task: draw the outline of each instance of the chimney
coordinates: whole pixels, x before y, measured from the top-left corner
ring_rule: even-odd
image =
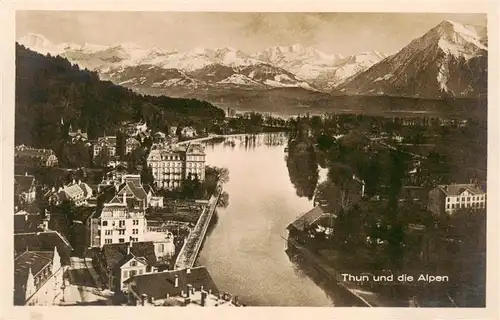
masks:
[[[187,284],[187,291],[186,289],[187,293],[187,297],[189,298],[192,292],[192,286],[191,284]]]
[[[206,306],[206,302],[207,292],[203,291],[201,291],[201,306],[204,306],[202,307]]]
[[[51,190],[53,191],[51,192],[55,192],[56,190],[54,185]]]
[[[76,184],[76,180],[74,178],[72,182],[73,185]]]
[[[49,230],[48,223],[50,222],[47,220],[43,220],[42,225],[43,231],[45,232]]]
[[[28,174],[29,173],[25,172],[25,176],[28,176]]]
[[[146,294],[142,294],[141,297],[141,302],[142,306],[145,306],[147,298],[147,295]]]
[[[191,274],[191,269],[189,268],[186,269],[186,274]]]
[[[126,204],[127,204],[126,199],[126,192],[124,192],[123,195],[123,203]]]
[[[179,287],[179,282],[178,275],[175,275],[174,280],[174,287],[177,287],[175,288]]]
[[[236,305],[238,305],[239,301],[238,300],[238,296],[235,296],[233,300],[233,304]]]
[[[128,246],[127,247],[127,255],[130,255],[132,246],[132,241],[130,241]]]

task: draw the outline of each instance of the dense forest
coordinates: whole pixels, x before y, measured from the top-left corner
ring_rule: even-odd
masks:
[[[224,111],[207,102],[191,99],[182,99],[163,96],[150,96],[137,94],[128,89],[115,85],[108,81],[100,81],[97,73],[82,69],[59,56],[41,55],[16,44],[16,94],[15,117],[15,143],[36,147],[57,149],[69,126],[87,131],[90,140],[104,134],[114,135],[122,121],[143,120],[153,127],[159,129],[172,123],[192,122],[209,125],[216,119],[224,119]]]

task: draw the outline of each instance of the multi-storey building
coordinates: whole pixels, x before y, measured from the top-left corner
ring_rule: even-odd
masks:
[[[156,265],[157,261],[153,244],[152,242],[127,242],[129,243],[109,244],[104,245],[97,256],[96,265],[101,274],[105,276],[108,288],[115,292],[119,292],[125,289],[124,281],[133,276],[155,272],[157,271]]]
[[[147,163],[151,167],[155,182],[155,185],[159,188],[163,188],[172,189],[180,186],[185,179],[191,179],[197,176],[199,180],[205,180],[205,153],[202,145],[192,144],[185,146],[169,146],[152,150],[148,156]]]
[[[185,164],[186,168],[185,173],[185,179],[192,179],[196,177],[200,180],[205,180],[205,152],[202,145],[196,144],[189,144],[186,151],[186,159]]]
[[[107,156],[112,157],[116,156],[116,136],[103,136],[105,137],[100,137],[93,146],[93,151],[94,157],[98,156],[102,152],[107,152]]]
[[[15,257],[14,290],[14,304],[18,305],[41,306],[56,305],[62,297],[64,271],[61,262],[57,247],[53,247],[53,251],[32,251],[28,249]]]
[[[49,203],[57,205],[65,200],[69,200],[74,202],[76,206],[81,206],[86,205],[88,200],[92,197],[93,193],[92,189],[89,185],[84,182],[78,181],[79,182],[73,181],[72,183],[67,185],[63,187],[59,187],[56,191],[55,186],[45,194],[45,198]]]
[[[90,236],[91,247],[101,247],[106,244],[123,243],[133,241],[135,242],[143,240],[143,236],[147,226],[144,209],[133,201],[128,201],[125,192],[122,197],[115,197],[108,203],[104,204],[102,210],[96,211],[91,219]]]
[[[37,149],[29,147],[22,145],[16,146],[15,151],[15,163],[23,164],[36,165],[36,164],[49,167],[57,166],[58,160],[53,150],[47,149]]]
[[[450,185],[440,185],[429,191],[428,204],[428,210],[437,215],[441,215],[445,213],[451,214],[460,209],[468,208],[469,209],[486,209],[486,192],[484,191],[478,186],[474,184],[452,184]]]

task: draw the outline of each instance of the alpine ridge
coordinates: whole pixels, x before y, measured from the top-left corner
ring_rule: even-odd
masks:
[[[420,37],[412,41],[397,53],[382,60],[366,70],[348,79],[335,89],[346,94],[371,95],[386,95],[433,98],[465,98],[484,97],[487,93],[487,60],[488,56],[486,28],[477,26],[469,26],[445,20]]]
[[[235,88],[250,89],[295,88],[344,95],[379,95],[432,98],[481,98],[487,95],[487,31],[485,27],[465,25],[448,20],[444,20],[421,36],[413,40],[398,52],[390,56],[376,51],[362,52],[345,57],[339,54],[327,54],[317,49],[299,44],[272,47],[256,53],[248,54],[233,47],[211,48],[198,47],[188,51],[166,50],[158,47],[146,48],[130,43],[125,43],[108,46],[89,44],[80,45],[71,43],[55,44],[42,35],[29,34],[19,39],[19,43],[42,54],[60,55],[83,68],[97,72],[101,78],[134,89],[157,89],[164,93],[172,89],[185,91]]]

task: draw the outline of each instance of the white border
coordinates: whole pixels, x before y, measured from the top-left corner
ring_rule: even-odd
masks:
[[[2,268],[3,279],[0,294],[0,317],[4,319],[49,318],[86,319],[90,318],[107,319],[150,318],[148,319],[189,318],[221,319],[227,317],[250,318],[296,318],[300,319],[321,318],[335,319],[354,318],[391,318],[398,319],[405,318],[496,319],[500,318],[499,309],[500,299],[498,293],[498,231],[499,220],[494,209],[498,203],[497,195],[498,187],[495,177],[498,169],[493,159],[498,159],[498,148],[495,147],[499,137],[499,130],[496,126],[499,105],[498,92],[498,62],[499,58],[498,43],[498,22],[499,8],[496,1],[423,1],[419,2],[403,1],[346,1],[342,2],[273,0],[259,1],[191,1],[149,2],[89,1],[12,1],[1,5],[0,18],[3,38],[0,46],[2,62],[0,95],[2,102],[0,110],[2,155],[0,159],[1,169],[1,207],[4,211],[2,227],[4,232],[0,232],[1,249],[4,257]],[[487,308],[482,309],[366,308],[341,308],[279,307],[267,308],[261,307],[245,308],[157,308],[109,307],[12,307],[13,272],[12,255],[13,239],[12,235],[13,183],[13,157],[15,58],[15,10],[71,10],[94,11],[183,11],[292,12],[422,12],[461,13],[488,13],[489,51],[489,60],[488,169],[488,211]]]

